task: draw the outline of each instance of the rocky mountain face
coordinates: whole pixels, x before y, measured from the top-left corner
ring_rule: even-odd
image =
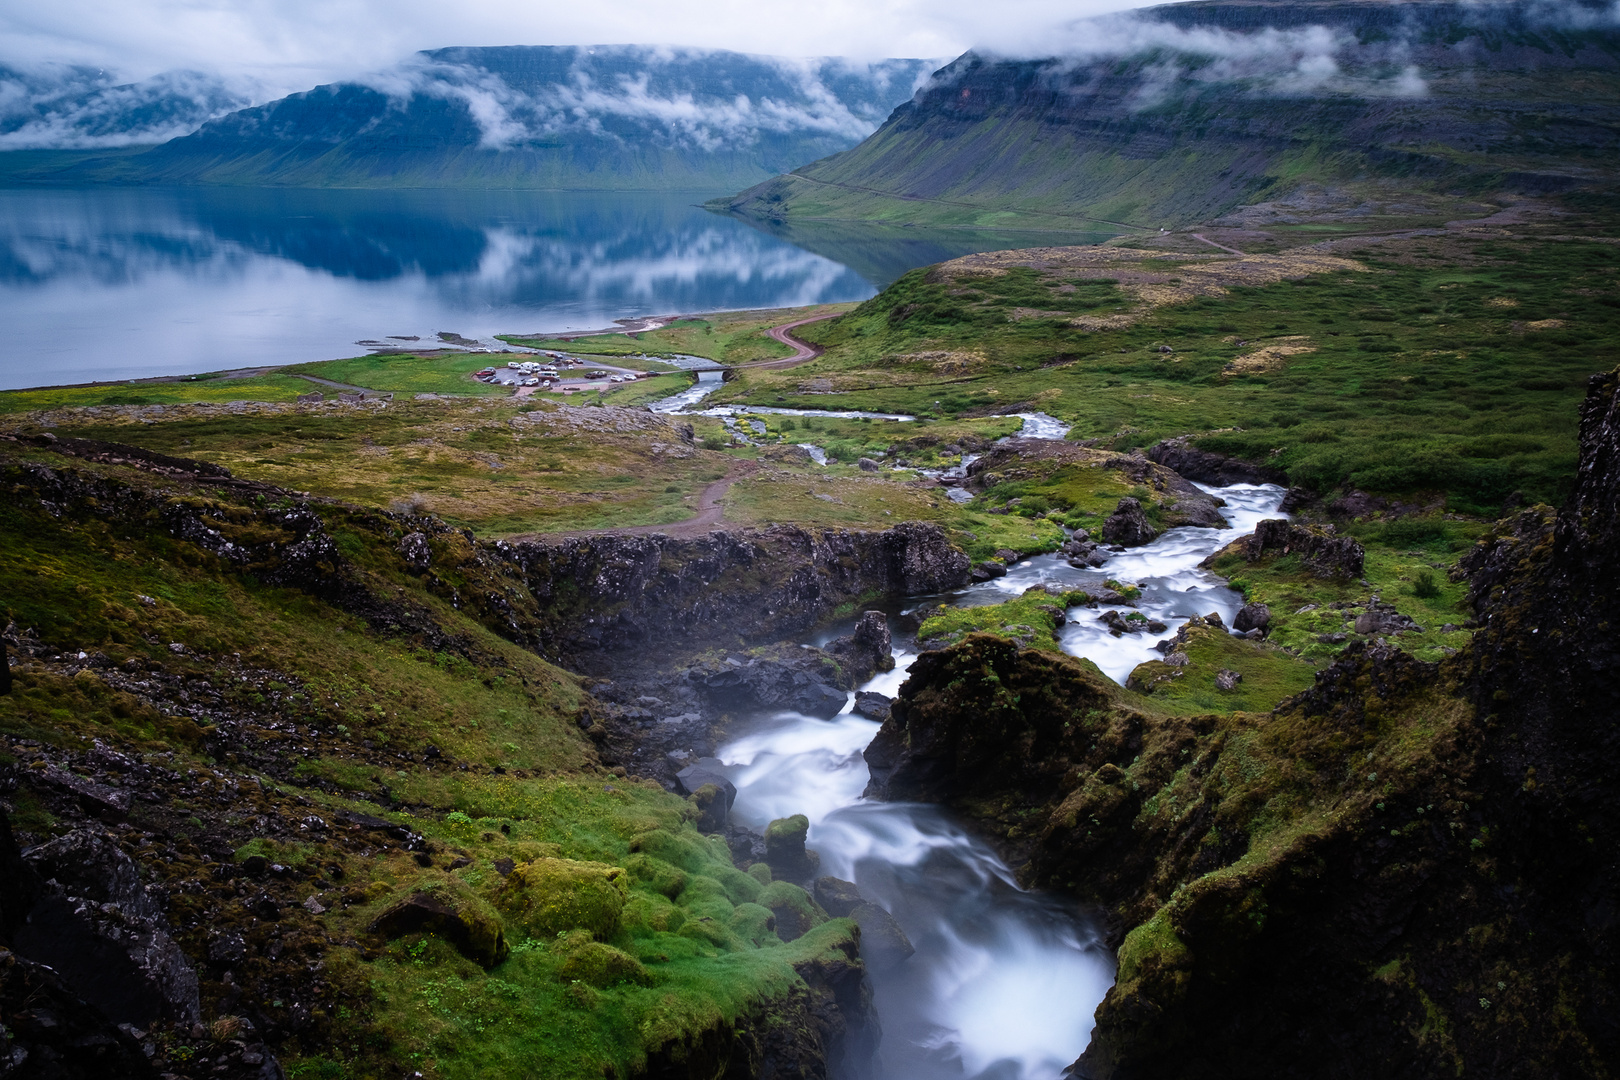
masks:
[[[420,54],[398,68],[364,80],[327,85],[221,117],[154,150],[126,159],[79,160],[53,179],[113,179],[129,182],[368,187],[496,186],[541,189],[720,189],[751,183],[853,145],[875,128],[895,105],[907,99],[930,63],[894,59],[868,64],[829,59],[803,61],[706,50],[666,50],[640,46],[445,48]]]
[[[1608,10],[1588,5],[1320,2],[1232,3],[1212,0],[1166,6],[1088,23],[1046,58],[1009,58],[970,52],[948,65],[862,145],[745,191],[722,204],[739,213],[769,220],[829,218],[990,223],[1017,212],[1049,225],[1099,220],[1152,228],[1215,218],[1245,205],[1289,200],[1319,213],[1398,202],[1409,215],[1431,194],[1550,193],[1613,180],[1612,158],[1620,126],[1613,90],[1620,78],[1620,30]],[[1291,213],[1274,205],[1246,212],[1243,221],[1281,221]]]
[[[1385,644],[1355,645],[1307,691],[1267,715],[1161,717],[1133,704],[1082,662],[980,635],[919,658],[868,755],[874,796],[951,802],[998,833],[1030,883],[1066,889],[1097,906],[1119,955],[1118,980],[1097,1012],[1098,1028],[1076,1071],[1082,1077],[1399,1076],[1608,1077],[1620,1062],[1620,1027],[1614,987],[1620,884],[1610,840],[1620,799],[1612,769],[1620,736],[1620,662],[1610,630],[1620,613],[1620,371],[1595,378],[1583,412],[1578,490],[1562,510],[1521,514],[1464,560],[1482,629],[1470,647],[1441,664],[1425,664]]]

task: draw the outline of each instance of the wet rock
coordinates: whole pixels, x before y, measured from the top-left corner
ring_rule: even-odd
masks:
[[[1128,633],[1163,633],[1168,629],[1167,624],[1144,616],[1137,611],[1124,615],[1115,610],[1110,610],[1099,616],[1098,620],[1108,626],[1111,634],[1118,636]]]
[[[860,470],[870,472],[874,472],[878,471],[883,467],[876,461],[867,457],[862,457],[857,460],[857,465]]]
[[[976,584],[1006,576],[1007,569],[1003,563],[993,560],[988,560],[974,565],[971,572],[971,580]]]
[[[822,876],[815,880],[813,894],[816,901],[830,915],[836,918],[846,917],[858,906],[866,902],[854,883],[830,876]]]
[[[805,815],[800,814],[785,818],[773,820],[765,831],[766,861],[776,878],[790,882],[808,882],[815,877],[820,864],[819,854],[806,849],[805,844],[809,822]]]
[[[401,541],[398,547],[399,552],[406,565],[414,570],[420,571],[428,569],[431,565],[433,556],[431,548],[425,534],[419,531],[407,534]]]
[[[856,694],[854,711],[866,718],[881,722],[888,718],[892,701],[891,697],[872,691],[861,691]]]
[[[675,774],[678,792],[683,795],[691,796],[704,786],[716,786],[724,797],[725,807],[728,811],[734,803],[737,792],[731,781],[722,774],[703,764],[699,763],[684,768]]]
[[[864,902],[854,906],[848,914],[861,929],[860,954],[872,968],[880,971],[890,969],[907,960],[916,952],[904,931],[888,911],[875,904]]]
[[[1216,673],[1215,682],[1218,689],[1231,691],[1235,689],[1242,680],[1241,673],[1228,669],[1223,668]]]
[[[847,692],[837,685],[841,670],[836,660],[820,650],[781,646],[744,661],[729,662],[692,669],[688,678],[716,709],[722,711],[740,711],[750,709],[788,709],[827,720],[841,711],[848,700]]]
[[[1202,621],[1206,624],[1210,626],[1219,628],[1224,626],[1224,620],[1218,611],[1213,611],[1202,616]]]
[[[886,616],[880,611],[866,611],[858,620],[852,636],[837,639],[827,645],[826,651],[838,661],[843,670],[844,685],[860,685],[878,672],[892,670],[894,666],[891,637]]]
[[[1129,547],[1145,545],[1155,539],[1159,534],[1147,517],[1138,499],[1124,496],[1119,502],[1116,509],[1105,521],[1101,530],[1101,535],[1106,543]]]
[[[1251,602],[1243,606],[1236,615],[1233,622],[1233,629],[1240,632],[1245,632],[1257,630],[1263,632],[1268,628],[1271,618],[1271,614],[1268,606],[1258,602]]]
[[[764,862],[766,855],[764,835],[743,826],[729,823],[723,833],[734,862],[741,867],[757,862]]]
[[[509,952],[499,919],[467,898],[444,893],[421,891],[399,901],[388,908],[370,924],[369,931],[390,940],[415,933],[432,933],[444,938],[465,956],[487,968],[503,960]]]

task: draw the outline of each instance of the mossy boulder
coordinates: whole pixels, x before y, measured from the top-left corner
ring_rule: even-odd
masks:
[[[629,893],[624,869],[599,863],[556,858],[543,858],[517,865],[507,877],[495,900],[513,923],[536,937],[549,937],[576,928],[588,930],[598,939],[609,939],[620,931],[623,910]]]
[[[828,915],[802,887],[786,881],[776,881],[762,891],[758,904],[769,909],[775,917],[777,936],[783,941],[792,941],[828,920]]]
[[[650,891],[672,899],[680,895],[688,880],[688,874],[680,868],[653,856],[637,852],[626,859],[624,867],[632,888]]]
[[[558,970],[558,977],[564,981],[584,983],[597,988],[606,988],[624,983],[650,987],[655,982],[650,972],[634,957],[614,947],[591,940],[572,949]]]
[[[775,878],[808,883],[815,876],[820,860],[817,854],[806,849],[805,845],[809,824],[808,818],[802,814],[771,821],[765,832],[766,860]]]

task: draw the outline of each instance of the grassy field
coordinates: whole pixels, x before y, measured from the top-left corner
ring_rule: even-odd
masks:
[[[1519,241],[1442,236],[1383,243],[1347,242],[1329,255],[1233,257],[1137,251],[1058,268],[968,257],[931,271],[915,271],[844,318],[804,329],[829,351],[813,363],[781,372],[746,372],[716,393],[716,402],[897,411],[941,418],[1023,406],[1038,408],[1075,425],[1070,436],[1125,450],[1176,435],[1195,435],[1201,446],[1277,466],[1295,483],[1324,492],[1343,486],[1406,496],[1432,493],[1459,509],[1490,513],[1515,491],[1530,499],[1559,499],[1574,469],[1575,410],[1586,378],[1620,342],[1620,246],[1576,239]]]
[[[221,403],[233,401],[291,402],[300,395],[323,389],[307,380],[286,375],[275,374],[246,378],[221,378],[206,376],[178,381],[146,381],[92,386],[0,391],[0,415],[25,413],[43,410],[105,405],[126,406],[171,405],[197,403]]]
[[[501,335],[501,339],[517,345],[594,355],[629,357],[637,355],[679,354],[701,356],[727,365],[792,356],[793,350],[765,334],[768,328],[820,314],[852,310],[855,304],[831,304],[800,308],[723,312],[682,318],[662,329],[632,334],[610,334],[573,338],[542,338]]]
[[[511,388],[478,382],[470,376],[485,367],[502,366],[512,359],[533,359],[527,355],[447,352],[381,354],[296,365],[282,369],[289,374],[302,374],[381,391],[403,394],[428,393],[492,396],[511,395]]]

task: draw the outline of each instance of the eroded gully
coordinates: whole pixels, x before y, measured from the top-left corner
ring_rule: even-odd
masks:
[[[1065,897],[1019,889],[1009,868],[986,843],[937,806],[864,800],[869,771],[861,754],[880,726],[847,710],[830,722],[785,712],[755,716],[741,724],[716,756],[738,790],[732,819],[761,830],[772,819],[803,812],[810,820],[809,846],[821,855],[821,872],[855,882],[867,899],[889,910],[917,950],[907,961],[870,970],[883,1035],[879,1055],[881,1080],[933,1080],[944,1077],[1020,1080],[1054,1079],[1086,1049],[1096,1008],[1113,981],[1114,961],[1094,929]],[[1228,626],[1242,599],[1218,577],[1197,567],[1202,558],[1276,513],[1284,492],[1275,486],[1239,486],[1205,489],[1225,500],[1230,529],[1184,528],[1170,531],[1148,546],[1114,554],[1100,569],[1074,569],[1059,555],[1036,556],[1010,568],[1006,576],[949,595],[912,598],[903,611],[948,604],[972,606],[1002,602],[1035,585],[1095,589],[1109,577],[1143,586],[1137,609],[1175,629],[1191,616],[1219,610]],[[1064,651],[1090,659],[1109,677],[1122,683],[1134,666],[1154,656],[1154,635],[1112,636],[1092,608],[1073,608],[1060,636]],[[917,647],[896,642],[896,668],[861,687],[894,696],[905,679]],[[850,630],[841,626],[826,629],[814,644]]]

